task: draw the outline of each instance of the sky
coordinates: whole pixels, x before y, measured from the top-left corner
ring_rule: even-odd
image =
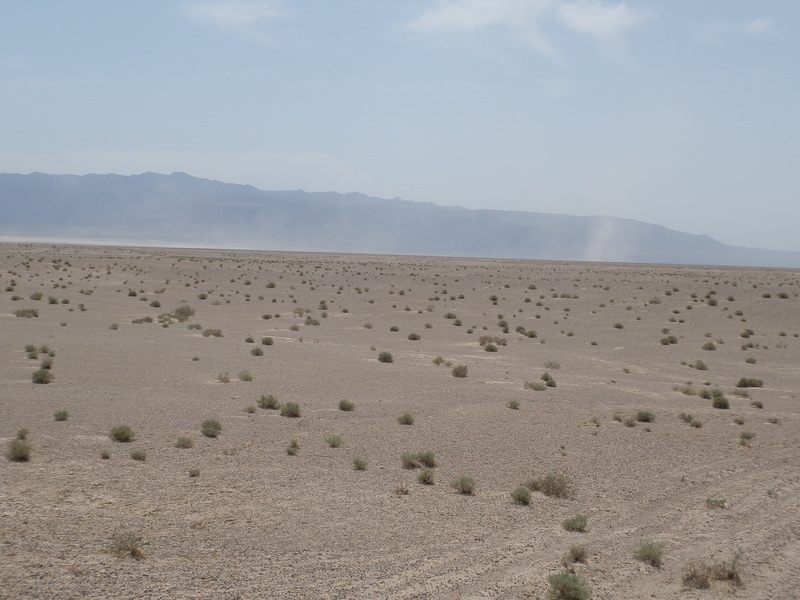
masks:
[[[91,173],[185,172],[195,176],[275,190],[338,191],[473,208],[625,217],[711,237],[731,245],[800,251],[800,2],[793,0],[423,0],[103,0],[1,0],[0,13],[0,172]]]

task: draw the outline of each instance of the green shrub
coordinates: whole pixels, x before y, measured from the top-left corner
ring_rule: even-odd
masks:
[[[14,312],[16,317],[23,318],[38,318],[39,314],[37,309],[19,309]]]
[[[172,312],[171,316],[180,322],[184,322],[191,318],[195,313],[194,309],[187,305],[181,305]]]
[[[251,373],[247,370],[243,370],[238,373],[238,379],[241,381],[245,382],[249,382],[253,381],[253,377]]]
[[[280,415],[284,417],[293,418],[298,418],[301,416],[301,412],[299,404],[295,402],[288,402],[280,409]]]
[[[274,345],[274,341],[272,337],[263,337],[261,341],[261,344],[266,346],[270,346]]]
[[[650,423],[655,421],[655,416],[652,412],[646,411],[638,411],[635,417],[637,421],[642,422]]]
[[[363,471],[367,469],[367,462],[365,458],[359,457],[354,457],[352,461],[353,466],[354,470]]]
[[[467,377],[468,369],[467,365],[457,365],[453,367],[451,372],[454,377],[463,378]]]
[[[392,363],[393,361],[393,357],[391,353],[384,351],[383,351],[379,353],[378,357],[378,361],[382,363]]]
[[[347,412],[355,410],[355,404],[349,400],[344,399],[339,402],[338,406],[339,410]]]
[[[763,403],[760,401],[756,400],[751,402],[751,406],[758,409],[763,409]]]
[[[225,336],[223,334],[221,330],[222,329],[206,329],[201,333],[205,337],[217,337],[221,338]]]
[[[194,443],[192,439],[188,437],[179,437],[174,444],[175,448],[186,449],[194,447]]]
[[[556,382],[552,375],[549,372],[545,372],[541,377],[541,379],[544,383],[546,387],[550,387],[555,388],[556,386]]]
[[[660,542],[647,541],[640,544],[640,545],[634,553],[634,558],[643,562],[645,562],[656,568],[660,568],[663,562],[663,557],[665,546],[665,544]]]
[[[472,495],[475,490],[475,481],[472,477],[466,476],[461,476],[451,481],[450,486],[451,487],[456,490],[460,493],[466,495]]]
[[[68,419],[69,415],[67,410],[61,410],[54,413],[54,417],[55,421],[65,421]]]
[[[632,418],[626,418],[623,420],[623,424],[627,427],[631,428],[636,426],[636,420]]]
[[[408,413],[404,413],[397,418],[398,423],[402,425],[414,425],[414,418],[412,414]]]
[[[688,413],[681,413],[679,416],[680,419],[687,424],[692,422],[694,420],[694,416]]]
[[[133,441],[135,437],[135,433],[129,426],[125,425],[114,426],[110,431],[109,436],[112,440],[125,443]]]
[[[203,435],[210,438],[215,438],[219,436],[222,430],[222,425],[218,420],[214,419],[205,419],[201,424],[201,428],[200,430]]]
[[[106,459],[110,459],[111,454],[109,450],[105,449],[101,451],[100,455],[101,459],[108,460]]]
[[[564,498],[572,498],[575,493],[570,480],[567,476],[560,474],[553,474],[551,473],[542,478],[529,480],[523,485],[532,491],[538,491],[549,497]]]
[[[254,356],[263,356],[263,351],[260,347],[256,347],[251,349],[251,354]]]
[[[274,396],[270,394],[271,395],[261,395],[258,401],[258,406],[263,409],[267,409],[276,410],[280,408],[279,402],[277,400]]]
[[[189,477],[192,478],[199,477],[200,473],[200,469],[196,468],[192,468],[188,470]]]
[[[564,572],[548,576],[548,582],[550,586],[548,593],[548,600],[587,600],[591,594],[590,590],[582,578],[575,574],[565,570]]]
[[[751,378],[746,378],[742,377],[744,378],[740,378],[735,387],[742,388],[750,388],[759,387],[757,388],[763,387],[763,381],[759,379]]]
[[[408,339],[412,341],[418,341],[422,338],[421,337],[419,334],[415,333],[411,333],[408,335]]]
[[[525,505],[529,505],[531,501],[531,493],[529,489],[523,486],[519,486],[512,491],[510,495],[512,499],[515,504]]]
[[[585,563],[588,553],[586,546],[582,545],[573,545],[563,557],[562,562],[565,566],[569,566],[575,563]]]
[[[426,485],[434,485],[434,470],[430,468],[426,468],[419,472],[417,477],[417,481],[421,484]]]
[[[35,384],[47,384],[51,383],[55,379],[51,371],[47,369],[40,369],[32,373],[32,382]]]
[[[137,560],[142,560],[145,556],[141,546],[145,545],[141,537],[139,537],[129,532],[117,533],[112,540],[110,547],[111,553],[118,557],[123,558],[129,556]]]
[[[719,396],[712,399],[712,404],[713,408],[722,409],[729,409],[730,405],[728,399],[723,396]]]
[[[437,466],[434,453],[429,451],[418,452],[415,456],[417,460],[422,467],[432,468]]]
[[[131,458],[135,460],[141,461],[145,461],[146,457],[146,455],[145,451],[141,450],[133,450],[130,454]]]
[[[30,444],[24,439],[17,438],[10,440],[7,446],[6,453],[8,460],[16,462],[25,462],[30,460],[30,456],[32,449]]]
[[[717,498],[710,498],[710,497],[706,499],[706,506],[710,508],[727,508],[727,502],[725,499]]]
[[[710,351],[714,351],[717,349],[715,344],[712,342],[706,342],[702,347],[703,350]]]
[[[245,407],[244,412],[248,413],[249,414],[254,414],[257,410],[257,409],[255,405],[247,405],[249,406]]]
[[[343,438],[338,435],[334,435],[326,438],[325,441],[328,446],[332,448],[338,448],[342,446],[343,442]]]
[[[520,402],[512,399],[513,400],[509,400],[506,404],[507,407],[514,410],[518,410],[520,406]]]
[[[670,335],[670,336],[665,337],[660,340],[661,345],[665,345],[676,344],[678,343],[678,339],[674,336]]]
[[[585,532],[588,521],[588,517],[584,515],[577,515],[567,519],[562,522],[562,526],[566,531],[577,532]]]
[[[217,379],[219,381],[222,383],[228,383],[231,381],[229,372],[225,372],[218,374]]]

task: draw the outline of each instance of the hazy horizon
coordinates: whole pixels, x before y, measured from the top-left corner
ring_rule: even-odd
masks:
[[[0,28],[0,107],[9,117],[0,128],[0,171],[63,174],[173,172],[271,190],[359,192],[373,196],[474,208],[626,218],[709,237],[732,246],[800,251],[794,225],[800,217],[800,184],[793,158],[798,155],[800,91],[792,59],[799,46],[800,5],[772,0],[758,3],[570,0],[403,0],[389,4],[353,0],[147,0],[134,4],[75,2],[41,8],[27,2],[6,6]]]

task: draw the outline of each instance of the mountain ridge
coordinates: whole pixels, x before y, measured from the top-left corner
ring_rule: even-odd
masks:
[[[167,175],[149,172],[138,175],[97,174],[83,175],[16,174],[0,173],[0,236],[116,241],[120,243],[148,242],[175,245],[270,250],[293,250],[379,254],[402,254],[551,260],[683,264],[705,264],[799,268],[800,253],[727,246],[706,235],[690,234],[631,219],[602,216],[578,216],[549,213],[468,208],[373,197],[357,192],[308,192],[301,190],[264,191],[252,186],[205,179],[178,172]]]

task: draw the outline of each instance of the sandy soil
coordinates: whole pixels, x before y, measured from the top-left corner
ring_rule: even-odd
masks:
[[[0,441],[4,450],[22,427],[29,429],[30,461],[0,460],[0,598],[546,599],[549,575],[564,571],[562,557],[572,545],[585,544],[589,558],[569,567],[592,588],[592,598],[800,598],[800,422],[797,399],[800,357],[800,272],[781,270],[7,244],[0,246]],[[707,590],[688,589],[682,578],[690,562],[731,561],[736,555],[742,586],[715,580]],[[575,497],[562,500],[534,492],[529,506],[514,504],[509,493],[525,481],[551,473],[569,476]],[[435,452],[435,485],[417,483],[418,470],[403,469],[401,453]],[[38,386],[30,379],[44,357],[28,358],[26,345],[51,349],[53,383]],[[282,417],[276,410],[246,410],[268,395],[301,405],[301,418]],[[633,557],[643,540],[664,543],[663,565],[658,569]],[[122,532],[141,538],[143,559],[112,553],[113,541]],[[187,304],[196,311],[188,321],[160,323],[157,317]],[[475,478],[475,494],[461,495],[449,483],[462,474]],[[113,442],[108,431],[121,423],[134,428],[134,442]],[[566,532],[561,522],[575,515],[588,516],[587,532]],[[215,440],[200,434],[201,421],[217,418],[224,428]],[[731,408],[717,409],[699,393],[722,389]],[[525,388],[549,371],[558,386],[540,391]],[[497,352],[485,352],[480,336],[505,338]],[[741,377],[762,379],[763,387],[736,390]],[[622,423],[640,411],[651,411],[656,421]],[[175,448],[180,436],[193,438],[194,448]],[[467,365],[467,378],[451,376],[455,365]],[[38,309],[36,318],[16,317],[16,310]],[[693,427],[678,416],[689,412],[703,427]],[[402,413],[414,414],[414,425],[398,424]],[[364,471],[353,469],[354,456],[368,461]],[[353,401],[355,411],[339,411],[340,400]],[[325,442],[333,434],[344,440],[338,449]],[[393,363],[378,362],[379,352],[391,352]],[[292,439],[300,444],[295,457],[286,453]],[[725,508],[708,507],[708,499],[725,500]],[[203,336],[206,329],[220,329],[224,337]],[[144,451],[146,460],[132,460],[131,451]],[[62,409],[70,415],[64,422],[53,418]],[[756,435],[742,443],[743,430]]]

